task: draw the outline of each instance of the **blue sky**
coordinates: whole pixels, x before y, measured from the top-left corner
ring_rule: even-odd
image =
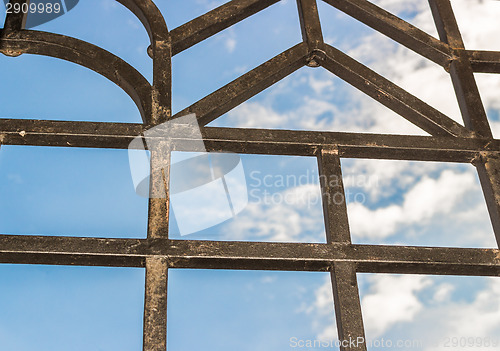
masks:
[[[328,273],[173,270],[169,271],[168,350],[293,350],[289,338],[330,340],[336,337],[332,296]],[[147,200],[135,194],[126,150],[103,150],[2,146],[0,153],[0,200],[0,224],[0,233],[106,237],[145,238],[147,222]],[[144,269],[0,265],[0,350],[141,350]],[[351,230],[354,243],[471,247],[492,247],[496,245],[473,165],[393,161],[344,159],[342,163],[348,198]],[[500,286],[497,279],[483,278],[379,275],[358,274],[363,313],[368,339],[440,339],[438,347],[428,344],[413,349],[429,351],[444,350],[444,339],[459,336],[486,338],[498,337],[500,329]],[[210,124],[214,126],[306,129],[426,135],[422,131],[322,69],[303,68]],[[254,190],[245,209],[231,220],[189,236],[182,236],[172,220],[171,236],[178,239],[325,242],[316,160],[312,158],[240,155],[249,192]],[[0,67],[4,84],[0,85],[0,118],[37,118],[42,119],[123,122],[140,122],[140,114],[126,94],[110,82],[87,69],[52,58],[23,55],[17,58],[0,57]],[[301,40],[295,1],[283,1],[173,58],[173,105],[175,113]],[[321,2],[319,6],[325,39],[459,122],[461,118],[447,73],[437,67]],[[68,35],[99,45],[126,60],[151,81],[151,59],[147,56],[148,36],[134,16],[113,0],[83,0],[67,14],[35,29]],[[500,2],[457,0],[452,2],[468,48],[500,50],[496,20],[500,14]],[[170,30],[223,3],[209,0],[157,1]],[[436,35],[427,3],[418,1],[380,0],[374,2],[396,13],[431,34]],[[499,136],[500,78],[478,74],[478,83],[495,135]],[[269,186],[256,181],[265,178],[273,180]]]

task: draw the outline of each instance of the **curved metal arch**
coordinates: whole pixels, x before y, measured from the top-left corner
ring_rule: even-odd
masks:
[[[163,16],[152,0],[116,0],[126,7],[137,16],[147,30],[150,37],[151,43],[153,62],[153,84],[151,90],[151,114],[145,119],[145,123],[154,125],[162,122],[171,117],[171,37]]]
[[[169,40],[169,32],[164,18],[157,6],[150,0],[115,0],[131,11],[141,22],[146,29],[153,44],[154,41],[165,40]]]
[[[109,52],[99,47],[84,41],[75,38],[53,33],[39,31],[23,30],[12,36],[2,39],[0,49],[1,52],[10,56],[16,56],[24,53],[48,56],[71,62],[90,69],[100,75],[105,77],[114,83],[127,93],[132,99],[138,108],[145,123],[148,122],[151,114],[151,86],[145,77],[125,61]]]

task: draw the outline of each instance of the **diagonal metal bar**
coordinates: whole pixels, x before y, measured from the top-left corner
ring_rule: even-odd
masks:
[[[305,59],[308,54],[307,44],[301,43],[285,51],[266,62],[192,105],[177,113],[174,118],[186,115],[191,113],[195,113],[200,125],[205,125],[209,123],[238,105],[282,79],[306,64]]]
[[[429,0],[432,12],[440,38],[444,42],[450,45],[454,50],[454,57],[449,68],[454,88],[465,125],[469,129],[474,131],[479,135],[486,137],[492,137],[491,131],[475,80],[472,67],[467,53],[465,50],[463,41],[449,0]]]
[[[324,1],[376,30],[421,55],[442,66],[447,67],[452,56],[449,46],[403,20],[368,1],[364,0],[324,0]]]
[[[323,38],[316,0],[297,0],[297,3],[302,34],[303,40],[308,46],[310,51],[321,48],[323,44]],[[311,63],[310,61],[309,66],[318,66],[318,62]]]
[[[496,152],[497,153],[482,153],[482,156],[478,158],[477,162],[475,162],[488,210],[498,246],[500,247],[500,153]]]
[[[166,350],[167,268],[327,271],[331,273],[339,334],[343,350],[366,350],[356,272],[500,276],[500,250],[492,249],[433,248],[405,246],[353,245],[350,238],[345,200],[339,204],[332,202],[331,195],[344,192],[339,157],[351,157],[458,162],[474,162],[478,170],[496,235],[500,244],[500,140],[493,140],[472,72],[500,72],[500,52],[466,51],[449,0],[429,0],[442,41],[437,40],[401,19],[365,0],[329,0],[325,1],[418,53],[450,70],[455,89],[467,129],[407,92],[331,46],[324,45],[316,0],[297,0],[304,42],[284,52],[182,111],[174,117],[193,112],[198,115],[206,150],[245,153],[317,156],[324,203],[327,244],[196,241],[168,239],[169,179],[170,151],[198,151],[194,137],[181,136],[171,146],[160,136],[147,141],[152,156],[150,195],[164,193],[159,197],[151,196],[148,218],[148,237],[144,239],[115,239],[0,235],[0,263],[12,263],[136,267],[146,267],[144,318],[144,350]],[[25,15],[8,15],[0,37],[0,52],[12,56],[29,53],[58,57],[87,67],[108,78],[128,93],[136,103],[143,117],[144,124],[107,123],[0,119],[0,144],[74,147],[127,148],[130,142],[149,128],[171,118],[171,56],[278,2],[275,0],[234,0],[169,32],[160,11],[151,0],[118,0],[140,19],[150,36],[153,61],[153,85],[124,61],[93,45],[56,34],[22,30]],[[321,65],[386,106],[435,136],[431,137],[328,132],[218,128],[202,127],[306,64],[312,66]],[[28,0],[10,0],[19,4]],[[337,177],[335,183],[330,183],[331,177]]]
[[[442,42],[448,44],[454,49],[464,49],[464,45],[460,31],[449,0],[429,0],[429,2],[439,36]]]
[[[176,28],[171,31],[172,45],[172,55],[175,55],[204,40],[229,27],[280,1],[278,0],[233,0],[219,7]]]
[[[474,134],[453,120],[406,91],[340,51],[326,44],[325,48],[326,56],[325,60],[321,61],[321,65],[333,73],[397,113],[419,127],[433,135],[460,136],[469,137]]]

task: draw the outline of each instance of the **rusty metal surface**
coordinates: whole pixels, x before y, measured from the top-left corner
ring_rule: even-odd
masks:
[[[0,119],[0,144],[125,149],[133,139],[151,127],[188,113],[196,113],[207,151],[226,151],[239,153],[317,156],[320,173],[326,177],[341,175],[340,157],[473,163],[477,167],[496,237],[500,244],[500,141],[493,139],[474,78],[473,72],[500,73],[500,52],[465,50],[449,0],[429,0],[440,36],[439,40],[366,0],[326,0],[324,1],[446,69],[450,74],[461,110],[464,127],[342,52],[324,42],[316,0],[297,0],[303,42],[285,51],[173,116],[171,106],[171,57],[240,21],[275,4],[279,0],[233,0],[169,32],[162,14],[151,0],[117,0],[139,18],[147,31],[151,42],[148,51],[153,60],[153,85],[122,59],[92,44],[62,35],[22,29],[26,19],[23,15],[9,14],[0,33],[0,52],[9,56],[28,54],[52,56],[87,67],[112,81],[130,96],[141,113],[143,124],[81,122]],[[322,182],[327,244],[264,243],[173,240],[168,239],[168,169],[157,165],[169,162],[169,158],[150,149],[152,156],[152,173],[150,191],[165,191],[165,198],[150,198],[147,239],[112,239],[0,235],[0,263],[146,267],[144,327],[144,350],[166,350],[167,268],[193,268],[324,271],[331,272],[339,338],[365,336],[355,272],[496,276],[500,275],[500,251],[495,249],[451,248],[368,245],[352,245],[350,236],[346,206],[325,200],[330,193],[344,192],[341,183],[334,189]],[[204,126],[220,116],[303,66],[323,67],[429,133],[432,136],[409,136],[329,132],[218,128]],[[163,145],[170,151],[197,151],[195,140],[184,137],[171,147]],[[341,350],[366,350],[366,344],[352,348],[342,346]],[[11,0],[23,4],[29,0]]]

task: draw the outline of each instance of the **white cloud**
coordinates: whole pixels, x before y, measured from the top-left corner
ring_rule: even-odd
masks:
[[[316,242],[325,240],[324,227],[321,206],[321,199],[319,186],[314,184],[305,184],[278,192],[266,194],[259,191],[254,193],[251,191],[260,189],[250,189],[248,206],[223,228],[225,238],[232,240],[238,240],[252,238],[262,240],[285,242],[308,241]]]
[[[467,231],[469,239],[479,242],[483,236],[484,203],[468,203],[470,193],[480,192],[474,171],[454,168],[446,170],[442,164],[356,160],[344,167],[344,175],[368,174],[379,180],[375,188],[368,183],[361,187],[370,194],[372,206],[355,203],[349,205],[349,218],[353,234],[373,238],[388,238],[403,226],[407,229],[447,216],[458,223],[468,223]],[[228,114],[233,126],[245,127],[303,129],[403,134],[426,134],[419,129],[360,92],[350,88],[325,70],[303,69],[261,96],[240,106]],[[437,333],[454,336],[478,336],[489,335],[500,326],[500,284],[496,281],[469,301],[449,301],[458,289],[456,285],[446,283],[432,286],[430,278],[418,276],[398,276],[378,275],[368,279],[371,289],[362,301],[365,324],[369,336],[382,335],[401,323],[415,323],[421,335]],[[462,123],[460,114],[449,75],[440,67],[379,34],[372,34],[355,43],[361,44],[348,50],[350,54],[384,76],[455,120]],[[306,212],[301,200],[312,188],[289,190],[295,193],[288,204],[273,206],[251,204],[242,221],[229,228],[228,233],[247,233],[252,230],[257,237],[282,241],[293,241],[301,238],[322,236],[322,217]],[[453,5],[460,23],[466,45],[470,48],[500,48],[497,19],[500,15],[500,2],[485,1],[455,0]],[[432,35],[437,35],[427,2],[395,0],[373,1],[389,10],[406,16],[410,22]],[[335,320],[325,314],[331,301],[331,284],[328,280],[317,292],[315,302],[308,310],[327,324],[318,325],[318,337],[322,339],[336,338]],[[478,82],[486,109],[500,109],[500,78],[489,75],[477,75]],[[389,199],[392,195],[401,195],[401,203],[376,202]],[[430,291],[431,300],[424,302],[418,295],[424,291]],[[500,121],[491,124],[495,135],[500,135]],[[283,97],[287,97],[294,107],[283,107]],[[453,245],[460,243],[460,233],[456,233]],[[338,33],[325,33],[325,38],[334,38]],[[428,346],[427,351],[436,350]]]
[[[374,209],[370,209],[363,204],[358,202],[348,204],[348,210],[351,232],[355,235],[362,237],[383,238],[394,234],[400,225],[422,224],[437,216],[441,216],[457,209],[457,205],[467,192],[476,189],[476,181],[474,175],[470,173],[459,173],[449,170],[443,170],[437,180],[424,175],[404,196],[404,202],[400,205],[391,205]]]
[[[455,277],[451,279],[431,276],[411,275],[369,274],[360,279],[366,290],[361,288],[361,302],[363,318],[367,340],[373,340],[382,338],[395,340],[394,335],[399,340],[422,340],[424,351],[444,351],[450,349],[443,343],[451,338],[479,338],[482,343],[488,338],[499,341],[500,329],[500,278],[481,278]],[[337,337],[335,319],[326,313],[332,301],[331,281],[326,281],[316,292],[316,299],[308,311],[316,314],[318,320],[322,322],[315,325],[317,338],[323,340],[331,340]],[[477,284],[484,287],[467,291],[467,279],[475,279]],[[459,351],[471,350],[469,348],[454,347],[453,349]],[[462,299],[451,300],[452,295],[458,294]]]
[[[436,292],[435,292],[433,297],[434,301],[438,302],[442,302],[447,300],[450,298],[450,294],[455,290],[455,286],[451,284],[447,283],[443,283],[437,287]]]
[[[416,294],[432,283],[424,276],[405,275],[399,276],[381,274],[371,276],[367,279],[371,282],[371,292],[361,300],[363,317],[366,330],[366,334],[367,338],[372,339],[377,338],[395,324],[399,322],[410,322],[423,307]]]
[[[483,290],[478,293],[472,303],[453,303],[447,308],[448,316],[442,319],[443,324],[447,326],[447,335],[466,337],[485,337],[493,335],[497,337],[500,335],[493,332],[500,330],[500,279],[490,278],[488,286]]]
[[[424,341],[424,351],[444,351],[450,349],[464,351],[474,348],[479,349],[497,349],[492,345],[487,346],[484,344],[487,340],[496,341],[498,347],[500,340],[500,280],[496,278],[474,278],[460,277],[451,284],[446,283],[435,286],[429,286],[429,292],[435,288],[434,300],[427,304],[420,298],[420,302],[423,306],[413,320],[406,325],[410,336],[417,336]],[[459,294],[466,286],[462,280],[475,279],[479,284],[481,279],[485,283],[485,287],[474,292],[466,292],[467,299],[450,299],[450,293]],[[453,345],[452,339],[458,340],[458,345]],[[474,341],[473,345],[469,345],[470,340]],[[465,348],[462,342],[466,341]],[[428,278],[434,280],[436,278]],[[403,337],[404,335],[397,335]]]
[[[229,53],[235,52],[234,51],[236,47],[237,42],[235,38],[231,37],[228,37],[225,42],[225,46],[228,52]]]
[[[362,93],[344,83],[327,71],[320,69],[316,73],[307,69],[303,69],[293,76],[286,78],[259,99],[246,102],[229,112],[225,125],[238,127],[263,128],[280,128],[306,130],[360,132],[425,135],[425,132]],[[283,100],[284,96],[292,102],[296,108],[276,107],[276,101]],[[331,99],[337,94],[344,97],[340,103]],[[307,87],[313,92],[300,92]],[[212,125],[222,125],[220,119]]]

